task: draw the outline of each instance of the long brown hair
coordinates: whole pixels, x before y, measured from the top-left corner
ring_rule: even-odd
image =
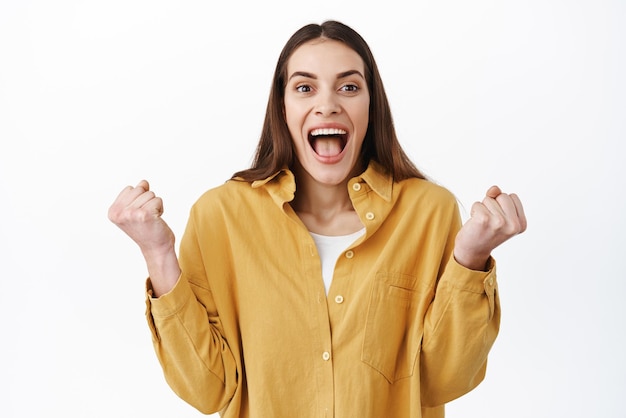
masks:
[[[251,168],[236,173],[232,176],[246,181],[262,180],[274,174],[281,169],[287,167],[292,168],[295,156],[292,141],[284,115],[284,98],[287,76],[287,63],[292,54],[299,46],[314,39],[325,38],[342,42],[359,54],[365,64],[365,76],[370,94],[369,124],[361,150],[360,163],[362,167],[366,167],[370,161],[374,160],[390,173],[395,181],[413,177],[425,178],[402,149],[397,138],[389,104],[377,66],[370,48],[362,37],[354,30],[342,23],[335,21],[326,21],[320,25],[310,24],[304,26],[294,33],[284,46],[277,62],[260,139]]]

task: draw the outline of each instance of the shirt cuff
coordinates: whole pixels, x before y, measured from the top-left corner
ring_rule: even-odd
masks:
[[[445,269],[445,273],[442,277],[442,281],[446,280],[451,287],[461,290],[477,293],[492,293],[497,286],[496,275],[496,263],[494,258],[490,256],[487,262],[486,271],[480,271],[468,269],[460,264],[451,256]]]
[[[157,298],[153,296],[153,291],[151,282],[149,277],[146,281],[146,302],[149,312],[156,318],[164,318],[177,314],[187,304],[189,300],[195,298],[187,279],[181,274],[178,279],[174,287],[168,292]]]

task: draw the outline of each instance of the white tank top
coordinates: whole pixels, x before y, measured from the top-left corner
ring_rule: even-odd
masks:
[[[310,233],[314,240],[321,260],[322,272],[324,282],[327,295],[332,280],[336,262],[341,253],[345,250],[365,232],[365,228],[364,228],[356,232],[348,235],[336,236],[331,236],[321,235],[310,232]]]

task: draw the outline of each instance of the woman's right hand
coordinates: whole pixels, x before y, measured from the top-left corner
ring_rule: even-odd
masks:
[[[156,196],[151,190],[147,181],[143,180],[134,187],[129,186],[123,189],[108,210],[108,218],[138,244],[146,261],[154,292],[156,296],[165,293],[171,289],[178,279],[180,272],[174,246],[175,238],[173,231],[162,218],[163,210],[163,203],[161,198]]]
[[[137,243],[144,254],[157,254],[161,252],[166,252],[173,248],[175,239],[172,231],[162,218],[163,208],[162,198],[156,196],[154,192],[150,190],[147,180],[142,180],[135,187],[129,186],[122,190],[109,209],[108,218]]]

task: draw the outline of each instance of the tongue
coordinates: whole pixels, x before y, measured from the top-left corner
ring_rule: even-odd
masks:
[[[338,137],[326,137],[324,138],[318,138],[314,141],[313,146],[316,153],[321,156],[328,157],[337,155],[342,152],[341,141]]]

